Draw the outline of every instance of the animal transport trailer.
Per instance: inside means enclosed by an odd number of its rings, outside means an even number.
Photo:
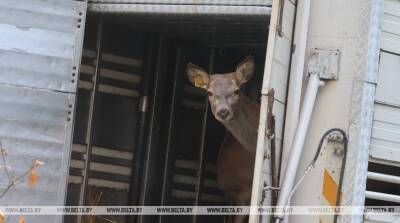
[[[0,142],[3,160],[0,176],[1,191],[8,189],[0,198],[1,206],[91,206],[166,205],[227,205],[227,201],[218,188],[216,172],[217,155],[225,130],[212,116],[205,92],[191,86],[186,77],[186,66],[190,61],[212,72],[231,72],[240,60],[251,54],[256,62],[254,84],[258,89],[261,107],[258,131],[251,205],[338,206],[396,206],[400,201],[400,105],[398,84],[400,64],[400,0],[222,0],[91,0],[85,1],[63,0],[0,0],[0,101]],[[28,222],[224,222],[223,216],[212,215],[162,216],[46,216],[30,215],[23,218]],[[365,214],[355,209],[350,215],[279,215],[249,216],[249,222],[400,222],[398,215],[388,213],[382,216]],[[7,221],[16,222],[19,216],[8,216]],[[28,179],[14,185],[27,172]]]

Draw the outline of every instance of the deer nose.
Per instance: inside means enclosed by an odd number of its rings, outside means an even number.
[[[218,111],[217,114],[221,119],[225,119],[229,114],[230,112],[226,109],[222,109]]]

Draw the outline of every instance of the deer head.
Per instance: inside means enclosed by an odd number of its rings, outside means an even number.
[[[209,75],[205,70],[193,64],[189,63],[187,67],[187,74],[190,81],[192,83],[197,87],[205,89],[208,93],[208,97],[214,117],[221,122],[228,122],[235,116],[241,97],[245,97],[241,91],[241,87],[251,78],[254,72],[255,63],[252,56],[249,56],[241,62],[237,67],[236,71],[230,73]]]

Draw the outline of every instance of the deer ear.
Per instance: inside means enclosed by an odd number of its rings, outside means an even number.
[[[187,74],[190,82],[195,85],[195,86],[200,88],[207,89],[209,82],[209,76],[207,72],[203,69],[191,63],[190,62],[187,66]]]
[[[248,56],[241,62],[239,64],[235,72],[235,75],[238,82],[241,85],[247,82],[252,76],[254,72],[255,67],[255,63],[253,58],[252,56]]]

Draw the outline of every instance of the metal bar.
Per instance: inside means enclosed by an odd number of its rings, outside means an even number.
[[[199,159],[198,163],[197,174],[196,173],[197,178],[195,190],[195,194],[194,205],[195,206],[199,205],[201,193],[201,188],[203,181],[203,175],[205,163],[204,162],[205,145],[207,125],[208,109],[209,105],[207,96],[206,95],[204,99],[205,101],[204,113],[203,115],[202,126],[201,141],[199,153]],[[215,51],[213,48],[210,53],[209,66],[209,74],[213,73],[214,65]],[[198,221],[197,215],[193,215],[192,220],[193,223],[199,222]]]
[[[268,107],[268,100],[267,96],[271,83],[272,66],[275,53],[275,47],[277,39],[277,30],[280,0],[273,0],[272,3],[271,19],[270,19],[267,48],[263,77],[261,102],[257,141],[253,177],[251,200],[251,206],[259,206],[260,198],[263,192],[262,190],[265,182],[271,186],[272,176],[268,174],[265,180],[262,173],[264,166],[264,162],[270,162],[270,160],[264,160],[265,153],[270,151],[270,146],[267,142],[266,133],[267,111]],[[258,223],[259,215],[249,215],[249,223]],[[269,206],[271,203],[271,191],[265,191],[266,198]],[[270,165],[267,165],[267,172],[271,173],[270,169]],[[267,218],[264,222],[269,223],[271,219]]]
[[[268,96],[268,100],[267,129],[267,136],[270,141],[270,147],[271,161],[270,163],[271,167],[272,179],[271,184],[272,182],[272,187],[276,188],[280,187],[279,186],[276,170],[276,162],[277,164],[276,155],[276,143],[275,122],[275,117],[273,114],[273,108],[275,95],[275,91],[272,87],[269,91]],[[276,190],[272,192],[272,205],[276,204],[277,198],[277,192]]]
[[[147,205],[150,201],[152,185],[153,187],[156,179],[152,179],[154,172],[152,164],[156,158],[157,152],[158,152],[156,147],[159,140],[159,124],[161,120],[162,105],[161,101],[163,100],[165,76],[165,67],[166,65],[165,60],[167,52],[166,40],[164,36],[160,36],[159,45],[158,55],[155,74],[152,87],[153,91],[151,99],[151,106],[149,110],[149,122],[148,124],[149,128],[146,132],[147,136],[147,144],[145,147],[144,155],[143,164],[140,168],[143,172],[141,173],[142,177],[140,190],[139,205]],[[141,223],[146,222],[150,222],[154,216],[150,216],[140,215],[137,222]]]
[[[271,0],[89,0],[90,3],[106,3],[129,4],[142,4],[140,3],[150,4],[165,5],[174,4],[181,5],[179,4],[190,5],[188,4],[199,5],[203,4],[206,5],[224,5],[243,6],[247,5],[254,6],[270,6],[271,4]]]
[[[129,191],[129,204],[134,205],[138,205],[139,201],[140,191],[140,187],[142,176],[141,175],[144,157],[145,145],[147,136],[146,131],[146,126],[148,119],[148,101],[150,96],[151,90],[151,85],[154,71],[153,67],[155,44],[155,38],[156,37],[152,36],[149,41],[145,63],[146,69],[145,75],[143,78],[143,84],[142,86],[140,104],[138,110],[138,115],[139,121],[136,133],[137,140],[137,144],[132,165],[133,166],[131,183]],[[137,216],[133,215],[130,215],[127,222],[136,222]]]
[[[168,128],[167,142],[166,147],[164,166],[163,178],[161,200],[161,205],[166,205],[168,200],[168,193],[169,191],[171,178],[168,176],[170,173],[171,167],[173,164],[173,159],[174,153],[173,149],[174,145],[174,128],[176,125],[176,116],[177,108],[181,105],[176,101],[180,101],[177,98],[177,90],[182,88],[180,82],[182,82],[183,75],[181,75],[179,67],[181,66],[182,48],[178,47],[176,55],[175,71],[174,78],[172,93],[171,110],[169,117]],[[160,215],[159,219],[159,223],[166,222],[166,216]]]
[[[97,52],[96,57],[96,67],[93,79],[93,89],[91,93],[89,108],[87,128],[86,137],[86,146],[85,163],[83,171],[83,179],[80,191],[78,204],[81,206],[85,205],[86,201],[86,196],[88,183],[90,163],[90,159],[92,147],[93,127],[95,116],[94,111],[96,104],[96,99],[98,86],[99,74],[101,67],[101,55],[103,39],[103,20],[100,18],[98,22],[97,39],[96,48]],[[82,222],[82,215],[79,215],[77,219],[78,223]]]
[[[369,199],[371,199],[383,201],[398,203],[400,203],[400,197],[399,195],[395,195],[383,193],[378,192],[366,191],[365,193],[365,197]]]
[[[283,180],[281,188],[278,199],[277,206],[286,206],[290,201],[290,196],[291,196],[296,175],[304,145],[308,130],[317,95],[318,89],[324,82],[320,80],[319,74],[313,73],[310,76],[305,95],[301,111],[299,120],[294,139],[292,146],[288,164]],[[284,217],[282,213],[278,213],[275,217],[275,222],[279,223]]]
[[[88,6],[88,12],[98,14],[122,14],[141,15],[145,14],[158,15],[184,15],[223,16],[232,16],[255,17],[265,17],[271,15],[271,7],[267,6],[230,6],[202,5],[163,5],[141,4],[112,4],[90,3]]]
[[[293,141],[299,117],[301,105],[301,95],[303,86],[302,86],[304,74],[304,70],[308,36],[311,1],[309,0],[304,0],[302,6],[296,6],[296,11],[299,11],[296,17],[296,23],[300,23],[295,25],[301,28],[296,32],[296,36],[299,32],[294,54],[293,54],[291,62],[287,95],[287,107],[286,107],[284,135],[282,150],[281,169],[281,175],[283,176],[285,172],[290,153],[291,145]]]
[[[276,29],[277,27],[277,35],[278,33],[279,37],[282,37],[283,35],[283,12],[284,8],[285,0],[281,0],[279,6],[279,14],[278,23]]]
[[[384,174],[372,172],[368,172],[367,177],[367,179],[380,181],[390,183],[399,184],[400,186],[400,177],[396,176],[395,176]]]

